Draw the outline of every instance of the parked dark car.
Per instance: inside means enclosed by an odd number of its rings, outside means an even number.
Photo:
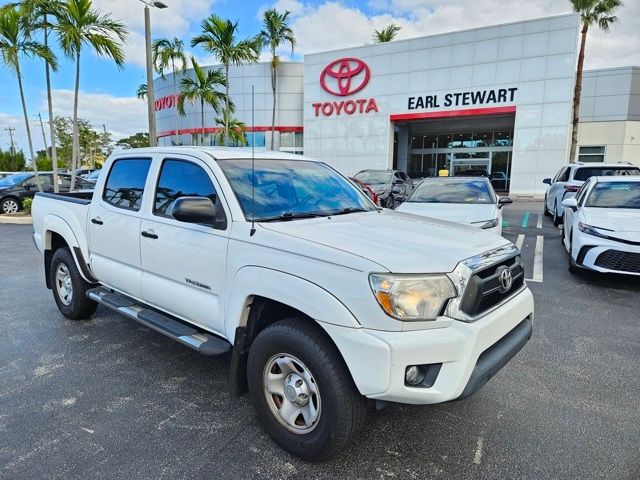
[[[362,181],[353,177],[348,178],[365,193],[376,205],[381,206],[380,203],[378,194],[368,185]]]
[[[38,190],[36,182],[35,174],[31,172],[20,172],[1,179],[0,180],[0,214],[4,214],[15,213],[22,209],[22,201],[26,198],[33,198]],[[53,173],[49,172],[40,172],[38,175],[44,192],[53,192]],[[67,192],[70,190],[71,178],[71,174],[59,174],[58,178],[59,192]],[[80,178],[76,178],[76,190],[93,189],[94,185],[92,183]]]
[[[378,195],[381,206],[393,209],[398,204],[402,202],[413,190],[413,182],[404,171],[397,170],[362,170],[353,177],[365,183]]]

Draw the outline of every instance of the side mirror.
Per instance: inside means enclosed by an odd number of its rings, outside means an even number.
[[[551,178],[544,178],[543,181],[544,184],[551,185]]]
[[[210,226],[216,229],[225,230],[227,225],[226,216],[221,206],[216,201],[216,206],[208,197],[192,197],[187,196],[176,199],[171,210],[171,216],[175,219],[181,222],[199,224]]]
[[[566,208],[570,208],[571,210],[576,211],[578,207],[578,206],[576,198],[565,198],[562,202],[562,206]]]
[[[501,208],[505,205],[508,204],[512,204],[513,202],[513,201],[510,197],[504,196],[503,197],[499,197],[498,202],[498,207]]]

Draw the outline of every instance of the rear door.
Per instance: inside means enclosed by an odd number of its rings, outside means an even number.
[[[103,283],[115,289],[137,298],[142,298],[141,281],[142,274],[140,256],[140,227],[143,213],[142,208],[143,199],[149,190],[148,173],[152,162],[152,158],[128,157],[120,157],[113,162],[107,175],[101,195],[94,195],[89,214],[89,228],[90,262],[93,273]]]
[[[559,212],[562,208],[561,203],[564,193],[564,187],[568,182],[571,171],[571,167],[564,167],[562,171],[557,175],[552,184],[550,188],[547,196],[548,200],[548,208],[552,213],[554,210],[554,205],[556,205]]]
[[[230,221],[224,229],[217,229],[211,226],[180,222],[169,215],[174,201],[183,196],[208,197],[214,203],[220,203],[229,219],[228,207],[218,193],[220,189],[214,174],[206,163],[197,158],[189,156],[172,155],[159,161],[158,172],[153,175],[159,181],[154,185],[152,201],[146,208],[141,227],[141,252],[143,273],[142,286],[145,301],[177,316],[218,333],[223,333],[224,292],[226,271],[226,259],[230,230]]]

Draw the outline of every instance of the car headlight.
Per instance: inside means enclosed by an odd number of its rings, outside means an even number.
[[[499,222],[499,218],[494,218],[493,220],[477,222],[472,222],[472,226],[473,225],[482,229],[486,229],[493,228],[497,226]]]
[[[406,321],[435,320],[439,315],[448,300],[457,296],[455,287],[446,275],[416,275],[370,274],[369,279],[372,290],[378,302],[387,315],[399,320]]]
[[[596,229],[612,232],[615,230],[612,230],[600,227],[596,227],[582,222],[578,222],[578,227],[581,232],[594,236],[605,238],[609,238],[607,235],[600,232]]]

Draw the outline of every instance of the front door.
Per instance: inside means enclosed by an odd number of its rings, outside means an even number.
[[[142,217],[142,207],[143,197],[146,193],[146,181],[151,162],[151,158],[122,158],[114,161],[111,166],[101,198],[95,197],[90,206],[89,217],[90,266],[95,276],[104,284],[136,298],[141,298],[140,226]]]
[[[164,310],[214,332],[222,334],[224,325],[224,291],[226,272],[226,258],[230,226],[223,231],[210,226],[180,222],[171,217],[170,213],[173,202],[181,196],[209,197],[214,203],[222,201],[216,193],[220,190],[213,174],[205,163],[193,157],[172,156],[163,160],[160,166],[159,177],[152,204],[145,213],[141,228],[141,254],[143,271],[142,288],[145,301]]]

